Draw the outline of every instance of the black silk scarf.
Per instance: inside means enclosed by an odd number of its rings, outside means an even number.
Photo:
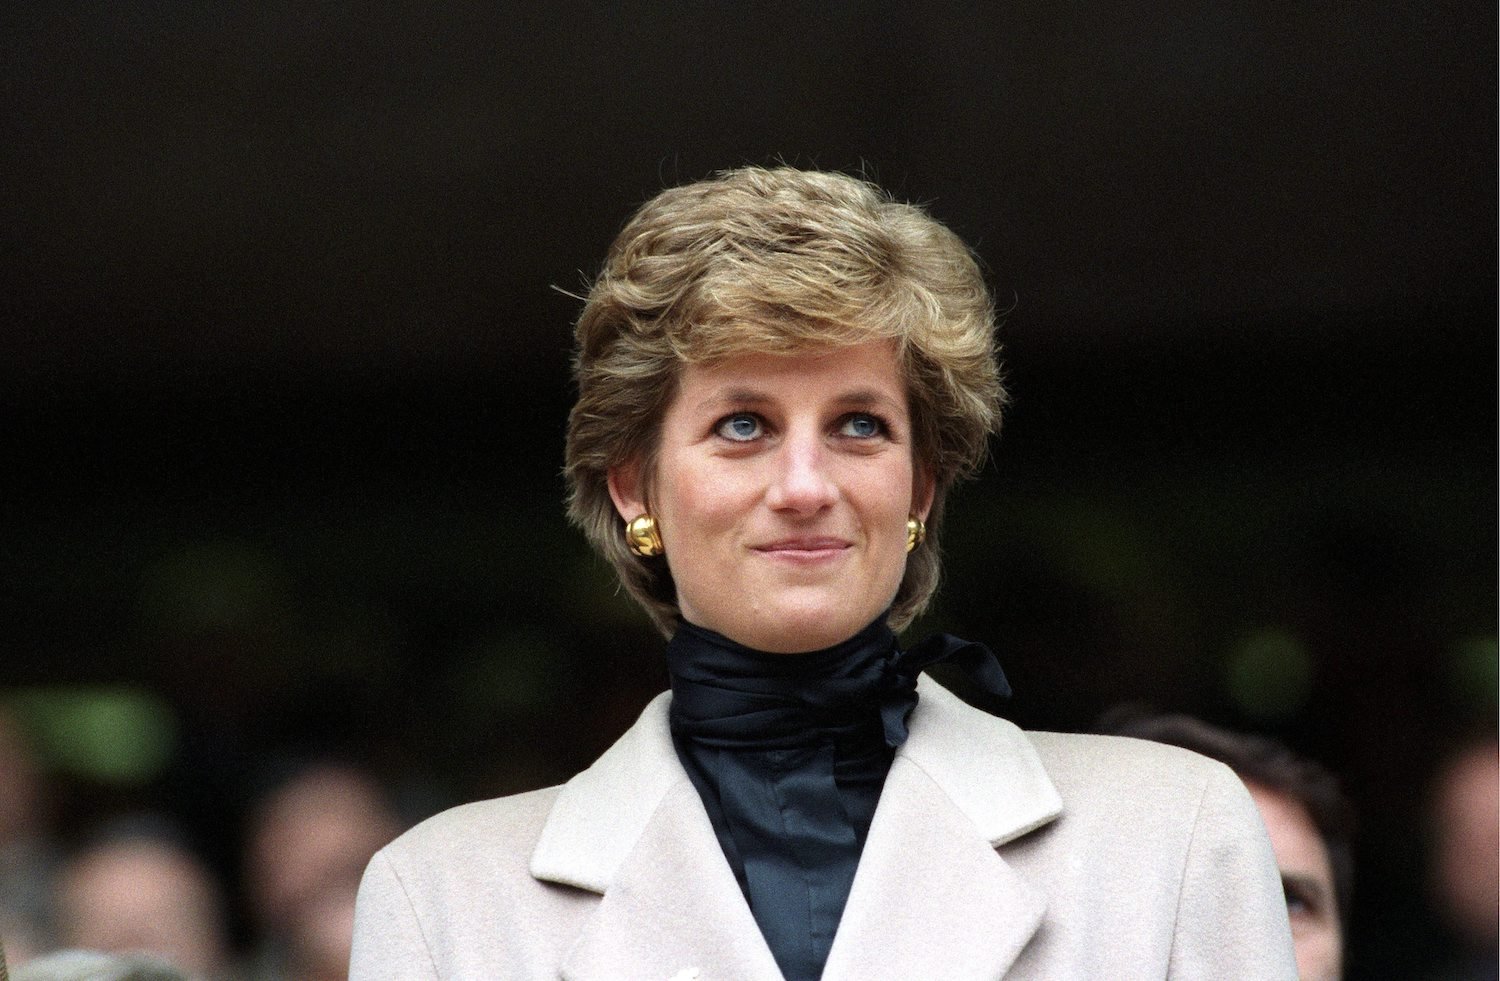
[[[907,719],[917,702],[916,677],[931,664],[952,659],[989,693],[1006,698],[1011,692],[994,654],[982,645],[940,634],[902,652],[883,616],[855,636],[834,647],[803,654],[769,654],[740,645],[718,634],[682,621],[666,652],[673,693],[669,718],[677,753],[700,795],[726,857],[783,974],[793,981],[821,976],[893,754],[907,738]]]

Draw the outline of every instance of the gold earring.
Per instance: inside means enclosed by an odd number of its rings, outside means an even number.
[[[654,557],[664,554],[664,545],[659,535],[654,517],[648,513],[644,513],[627,523],[625,535],[627,544],[632,553],[641,557]]]
[[[906,526],[907,535],[906,550],[909,554],[924,541],[926,534],[925,523],[919,518],[913,517],[908,519]]]

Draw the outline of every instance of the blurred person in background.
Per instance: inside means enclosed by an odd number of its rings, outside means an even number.
[[[300,766],[278,783],[253,807],[245,851],[245,878],[251,918],[260,936],[249,970],[253,979],[311,981],[347,977],[359,876],[374,853],[403,829],[377,781],[352,765],[321,761]]]
[[[0,936],[4,941],[11,964],[19,963],[53,946],[49,908],[59,856],[49,829],[45,784],[31,744],[18,718],[0,705]]]
[[[1139,738],[1181,747],[1225,763],[1243,779],[1266,825],[1281,876],[1301,981],[1338,981],[1343,973],[1345,935],[1352,899],[1353,875],[1352,847],[1353,813],[1334,776],[1317,762],[1298,755],[1284,745],[1265,736],[1230,731],[1182,714],[1156,714],[1126,707],[1105,714],[1098,727],[1102,733]]]
[[[904,649],[896,637],[927,605],[940,579],[940,521],[949,488],[979,470],[1004,399],[994,348],[994,308],[980,268],[964,242],[925,211],[845,174],[747,167],[657,194],[615,238],[576,326],[575,402],[566,450],[571,515],[664,635],[670,686],[598,762],[564,786],[456,808],[425,822],[378,853],[360,887],[353,978],[523,977],[962,978],[1160,977],[1289,978],[1295,967],[1269,843],[1245,788],[1225,766],[1170,747],[1092,736],[1028,733],[961,700],[922,674],[947,659],[994,699],[1010,693],[999,665],[985,646],[942,634]]]
[[[59,879],[56,901],[59,943],[61,947],[120,954],[145,953],[161,959],[190,977],[208,979],[224,976],[228,961],[224,907],[219,884],[170,823],[154,816],[140,816],[112,821],[66,862]]]
[[[1500,975],[1500,860],[1500,749],[1492,736],[1469,743],[1450,755],[1440,768],[1432,786],[1429,809],[1433,838],[1432,887],[1438,914],[1457,939],[1459,950],[1432,977],[1446,981],[1492,981]]]

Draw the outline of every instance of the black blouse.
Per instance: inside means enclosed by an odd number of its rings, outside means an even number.
[[[941,634],[903,653],[883,616],[853,637],[831,648],[802,654],[771,654],[748,648],[712,631],[682,621],[666,652],[673,693],[669,720],[677,752],[701,797],[722,848],[777,963],[788,980],[817,979],[822,973],[894,751],[907,738],[906,720],[917,701],[916,678],[928,665],[953,656],[991,694],[1008,695],[1010,690],[993,655],[983,646]]]

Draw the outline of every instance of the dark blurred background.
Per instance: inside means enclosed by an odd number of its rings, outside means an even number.
[[[982,256],[1005,316],[1001,336],[1014,405],[985,475],[952,502],[945,592],[914,635],[941,627],[989,642],[1018,690],[1005,714],[1032,728],[1087,729],[1109,705],[1135,700],[1277,735],[1341,772],[1361,814],[1351,978],[1413,978],[1449,940],[1428,901],[1424,795],[1436,762],[1472,732],[1494,733],[1496,705],[1496,17],[1494,4],[1405,0],[1387,4],[768,4],[116,2],[42,1],[0,11],[0,697],[26,722],[51,783],[52,822],[63,841],[115,811],[149,807],[180,820],[234,892],[245,813],[276,761],[328,751],[378,772],[411,820],[448,803],[555,783],[592,760],[665,682],[659,642],[562,517],[561,457],[573,299],[632,209],[662,187],[747,162],[859,170],[953,226]]]

